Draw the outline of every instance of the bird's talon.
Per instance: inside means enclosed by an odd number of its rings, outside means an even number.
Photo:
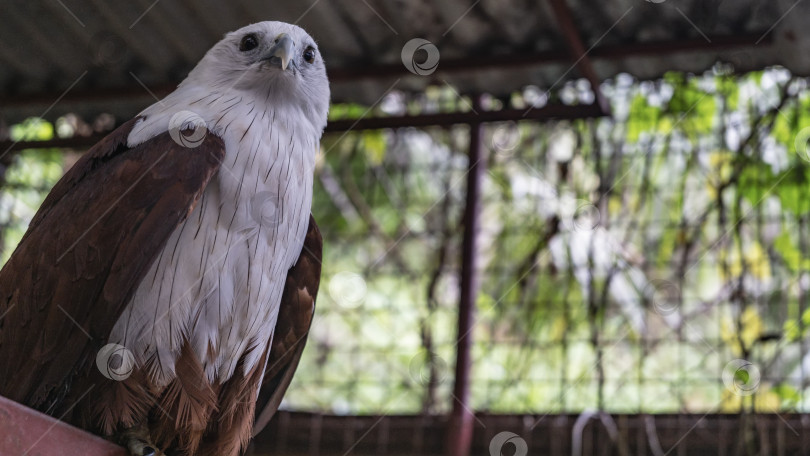
[[[118,437],[118,442],[124,445],[128,449],[130,456],[161,456],[164,454],[157,450],[155,445],[151,441],[147,427],[142,424],[131,427],[122,432]]]
[[[164,454],[158,452],[154,447],[139,439],[133,439],[127,444],[130,454],[133,456],[158,456]]]

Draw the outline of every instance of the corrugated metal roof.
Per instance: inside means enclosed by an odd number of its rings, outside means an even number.
[[[106,111],[121,117],[129,117],[154,100],[150,91],[160,96],[180,81],[202,55],[223,33],[257,21],[271,19],[299,23],[317,39],[333,78],[333,100],[373,103],[389,89],[420,90],[430,83],[449,83],[462,92],[487,92],[501,96],[530,84],[545,88],[558,87],[563,81],[582,76],[573,65],[577,57],[570,53],[548,1],[512,0],[385,0],[233,1],[193,0],[5,0],[0,21],[0,115],[8,124],[36,114],[51,118],[72,111],[87,117]],[[810,38],[805,18],[810,17],[810,3],[791,0],[568,0],[579,33],[599,78],[606,79],[624,71],[643,79],[654,78],[671,69],[702,73],[720,59],[733,63],[738,70],[745,71],[780,64],[799,74],[810,74],[810,55],[805,50]],[[402,47],[410,38],[429,39],[441,53],[438,71],[427,77],[408,73],[401,62]]]

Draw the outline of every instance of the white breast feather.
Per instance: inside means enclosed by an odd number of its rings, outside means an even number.
[[[320,131],[295,114],[295,107],[257,106],[262,100],[240,98],[239,92],[219,93],[188,87],[143,111],[146,120],[137,123],[127,139],[130,147],[143,142],[167,130],[171,117],[184,109],[193,112],[205,120],[211,134],[216,134],[225,141],[226,157],[219,171],[211,180],[198,204],[187,220],[175,230],[112,330],[111,339],[132,351],[139,365],[149,366],[153,381],[165,386],[174,376],[174,367],[184,339],[188,339],[204,366],[209,380],[223,382],[232,376],[239,359],[246,354],[245,373],[264,360],[260,357],[273,333],[287,271],[297,260],[304,242],[311,206],[313,170]]]

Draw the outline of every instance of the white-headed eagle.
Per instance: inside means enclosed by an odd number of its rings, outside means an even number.
[[[22,240],[0,274],[0,395],[119,441],[134,454],[235,455],[243,450],[255,428],[263,426],[276,410],[298,364],[311,321],[319,282],[322,240],[310,214],[315,160],[328,112],[330,93],[324,62],[313,39],[300,27],[280,22],[260,22],[228,34],[208,52],[173,93],[141,112],[91,148],[57,183],[36,214]]]

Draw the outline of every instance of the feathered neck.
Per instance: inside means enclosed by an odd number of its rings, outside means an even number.
[[[138,115],[141,119],[136,123],[128,137],[128,146],[133,147],[172,129],[182,130],[188,128],[197,129],[202,123],[207,131],[221,137],[227,141],[229,132],[228,126],[239,121],[244,109],[234,109],[250,105],[252,109],[265,112],[272,122],[287,126],[294,124],[297,132],[304,137],[319,141],[324,125],[314,125],[308,113],[303,111],[303,107],[288,100],[277,100],[277,95],[283,91],[274,90],[262,96],[260,92],[240,90],[230,87],[223,87],[218,84],[214,88],[198,85],[189,77],[173,92],[161,100],[146,108]]]

